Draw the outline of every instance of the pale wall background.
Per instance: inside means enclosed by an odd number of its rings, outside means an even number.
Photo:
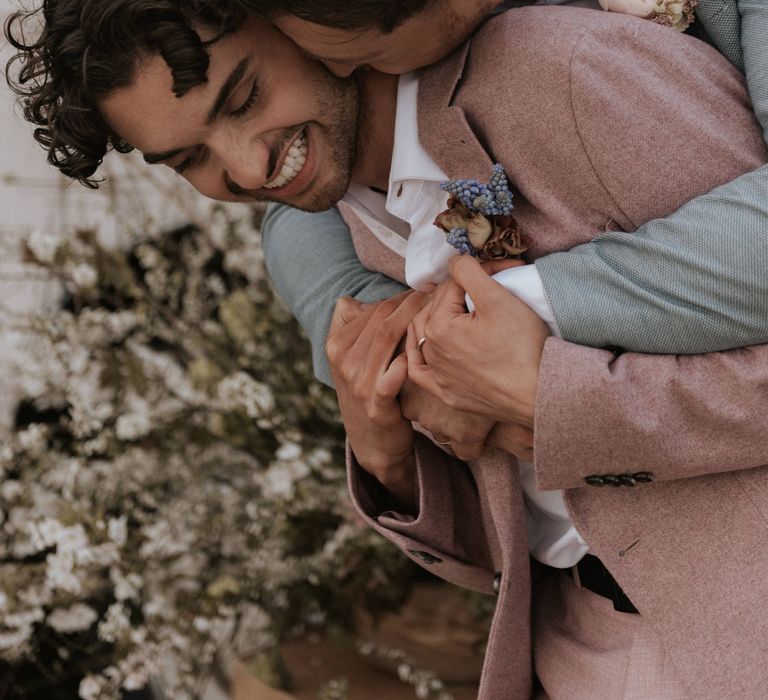
[[[65,237],[78,227],[96,227],[107,241],[118,243],[151,226],[165,229],[203,216],[208,206],[193,190],[168,170],[158,167],[148,169],[140,159],[116,154],[108,157],[105,169],[108,179],[98,191],[91,191],[76,183],[71,183],[46,162],[45,153],[32,138],[32,127],[24,121],[3,78],[0,82],[0,425],[6,424],[16,391],[7,369],[9,353],[24,352],[24,337],[14,330],[13,318],[48,304],[55,304],[58,297],[57,289],[19,261],[19,240],[34,228]],[[19,0],[0,0],[0,18],[3,24],[10,13],[19,7]],[[12,50],[3,36],[0,40],[0,60],[4,69]],[[36,7],[38,0],[22,0],[26,6]]]

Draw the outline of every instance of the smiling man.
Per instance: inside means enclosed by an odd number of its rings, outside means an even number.
[[[409,193],[407,172],[390,188],[398,145],[447,176],[487,178],[493,158],[503,164],[517,191],[516,217],[533,241],[531,260],[587,241],[616,223],[632,228],[762,163],[767,156],[738,74],[709,48],[649,23],[597,13],[523,10],[491,20],[462,51],[408,82],[370,72],[359,76],[358,109],[351,109],[354,82],[334,79],[277,31],[218,3],[196,4],[173,0],[61,0],[46,4],[45,33],[26,53],[27,115],[41,127],[39,137],[60,169],[87,182],[110,144],[122,150],[132,146],[176,169],[200,190],[218,197],[246,201],[271,198],[312,209],[322,207],[351,181],[367,189],[387,190],[393,201]],[[743,495],[765,493],[765,468],[768,428],[761,408],[768,379],[766,347],[683,359],[610,354],[535,335],[542,366],[537,395],[537,433],[544,444],[579,443],[578,418],[568,387],[577,385],[579,398],[618,383],[614,403],[587,402],[588,413],[627,423],[567,461],[550,448],[528,473],[530,488],[540,484],[566,511],[569,548],[530,593],[529,552],[549,563],[564,553],[528,540],[525,502],[516,463],[496,451],[465,465],[413,432],[391,396],[372,407],[387,415],[382,423],[353,392],[344,367],[363,368],[371,350],[382,356],[365,371],[374,385],[390,370],[392,326],[408,320],[399,304],[384,304],[360,327],[357,309],[337,324],[352,353],[334,351],[342,410],[350,437],[350,485],[357,505],[370,524],[398,544],[411,558],[450,581],[499,596],[480,691],[483,700],[527,697],[534,669],[549,698],[602,697],[685,698],[758,697],[768,681],[764,662],[768,620],[754,612],[768,594],[764,576],[765,503]],[[372,435],[382,456],[396,443],[411,452],[403,473],[415,488],[415,508],[402,510],[363,456]],[[404,261],[395,251],[402,222],[390,217],[377,225],[378,239],[357,221],[355,240],[367,264],[404,278]],[[646,437],[659,414],[664,429],[694,436],[670,459],[678,443]],[[415,206],[424,201],[438,173],[416,178]],[[675,135],[674,149],[656,137],[660,112]],[[661,407],[644,387],[655,382],[672,387]],[[711,436],[726,424],[725,450],[714,451]],[[701,74],[669,73],[670,66],[698,65]],[[605,564],[579,565],[587,548]],[[632,601],[618,596],[608,569]],[[738,597],[729,594],[734,583],[748,582]],[[566,574],[575,562],[581,586]],[[418,121],[399,139],[398,126]]]
[[[157,54],[140,57],[130,84],[113,91],[100,101],[100,112],[121,139],[140,150],[148,164],[165,164],[187,179],[198,191],[214,199],[240,201],[267,196],[313,212],[326,209],[342,198],[349,185],[355,153],[357,110],[357,89],[355,83],[334,78],[318,64],[307,60],[297,46],[281,38],[272,25],[252,19],[237,31],[218,39],[212,52],[206,82],[180,97],[174,92],[174,80],[163,57]]]

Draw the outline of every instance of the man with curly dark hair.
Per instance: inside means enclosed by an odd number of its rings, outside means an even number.
[[[180,0],[61,0],[46,3],[47,37],[26,47],[28,106],[48,91],[41,105],[29,112],[63,167],[80,179],[89,180],[108,146],[138,148],[149,163],[169,165],[209,196],[246,202],[267,198],[318,210],[341,196],[351,179],[366,192],[416,207],[438,197],[441,177],[487,178],[493,159],[502,164],[517,190],[515,216],[533,241],[531,260],[588,240],[618,222],[628,230],[765,161],[766,153],[738,74],[709,48],[650,23],[601,13],[519,10],[488,22],[463,49],[418,76],[402,80],[367,70],[353,80],[338,80],[301,52],[274,28],[249,16],[236,25],[202,21]],[[404,358],[393,351],[419,300],[412,294],[403,303],[387,302],[364,312],[351,301],[341,305],[329,347],[349,443],[351,492],[363,517],[420,564],[453,582],[499,596],[479,694],[483,700],[527,697],[535,670],[549,697],[758,697],[768,678],[764,664],[768,618],[753,614],[768,591],[758,572],[768,567],[764,507],[742,494],[765,491],[764,455],[768,455],[763,404],[766,347],[691,358],[624,356],[553,340],[533,314],[524,319],[531,336],[512,332],[503,342],[504,358],[478,351],[472,361],[512,394],[520,362],[534,360],[536,401],[537,461],[526,470],[526,498],[541,486],[556,502],[533,501],[542,520],[555,521],[556,542],[529,540],[519,466],[497,450],[464,464],[418,434],[402,414],[395,394],[404,377]],[[368,264],[403,279],[404,219],[358,210],[354,237]],[[577,426],[584,413],[621,428],[582,445]],[[529,551],[552,566],[531,590]],[[646,138],[657,130],[660,112],[676,135],[673,154],[666,140]],[[193,63],[207,56],[206,70],[182,75],[187,53]],[[71,109],[95,125],[94,133],[73,128]],[[726,423],[725,450],[712,451],[711,438]],[[97,89],[90,86],[91,62],[104,72]],[[495,289],[495,309],[509,311],[509,298]],[[691,64],[702,69],[693,75],[667,68]],[[588,387],[607,393],[612,400],[592,399]],[[684,459],[668,459],[682,438]],[[574,459],[562,459],[572,442],[578,447]],[[567,391],[574,384],[586,412]],[[519,303],[505,319],[522,316]]]
[[[99,100],[116,90],[131,83],[139,56],[160,52],[173,74],[173,92],[178,98],[208,80],[209,57],[206,43],[191,27],[206,27],[212,39],[238,29],[247,12],[235,2],[169,2],[165,0],[143,0],[133,3],[96,2],[86,3],[46,0],[37,10],[15,12],[6,20],[5,37],[18,52],[5,68],[8,82],[21,98],[25,118],[36,126],[35,137],[48,151],[48,161],[67,175],[90,187],[96,187],[96,181],[91,178],[110,147],[125,153],[133,148],[113,132],[103,118],[98,106]]]

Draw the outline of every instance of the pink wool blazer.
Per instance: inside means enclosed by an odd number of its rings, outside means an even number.
[[[536,405],[536,472],[540,488],[565,490],[566,504],[578,529],[660,637],[693,698],[763,698],[768,690],[768,471],[768,435],[768,348],[764,346],[702,356],[675,357],[612,353],[578,346],[553,338],[546,342]],[[492,162],[502,163],[516,190],[516,218],[534,242],[529,259],[575,246],[607,230],[632,229],[765,162],[768,157],[740,75],[708,45],[652,23],[621,15],[561,8],[529,8],[507,12],[487,23],[466,47],[423,73],[418,101],[421,143],[449,176],[487,179]],[[478,461],[463,464],[418,435],[415,446],[420,494],[416,518],[389,511],[376,486],[349,454],[349,484],[356,506],[371,525],[432,572],[462,586],[498,595],[480,689],[481,700],[524,699],[531,693],[530,574],[523,503],[515,459],[491,449]],[[385,248],[347,211],[358,253],[367,266],[403,280],[403,262]],[[653,482],[629,488],[593,487],[584,478],[596,474],[621,474],[652,472]]]

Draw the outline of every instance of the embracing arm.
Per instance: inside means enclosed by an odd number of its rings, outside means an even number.
[[[317,214],[308,214],[283,205],[272,204],[268,208],[262,227],[263,247],[267,269],[277,292],[295,316],[310,339],[315,373],[318,379],[328,385],[333,385],[325,352],[325,343],[337,299],[342,296],[350,296],[361,302],[368,303],[391,297],[407,288],[384,275],[367,270],[358,259],[347,227],[335,209]]]
[[[761,466],[768,463],[768,345],[697,356],[653,356],[628,353],[615,357],[612,353],[578,346],[551,337],[545,344],[540,370],[535,415],[535,445],[537,482],[541,488],[568,488],[584,486],[589,475],[651,472],[655,479],[676,479]]]
[[[768,142],[768,48],[766,48],[766,36],[768,36],[768,4],[761,0],[738,0],[739,11],[741,18],[741,39],[747,83],[757,118],[763,129],[764,136]]]
[[[630,351],[653,353],[702,353],[768,342],[768,286],[765,271],[768,260],[768,166],[763,167],[692,201],[666,219],[654,220],[632,233],[608,233],[566,252],[550,254],[535,263],[563,339],[594,347],[617,346]]]

